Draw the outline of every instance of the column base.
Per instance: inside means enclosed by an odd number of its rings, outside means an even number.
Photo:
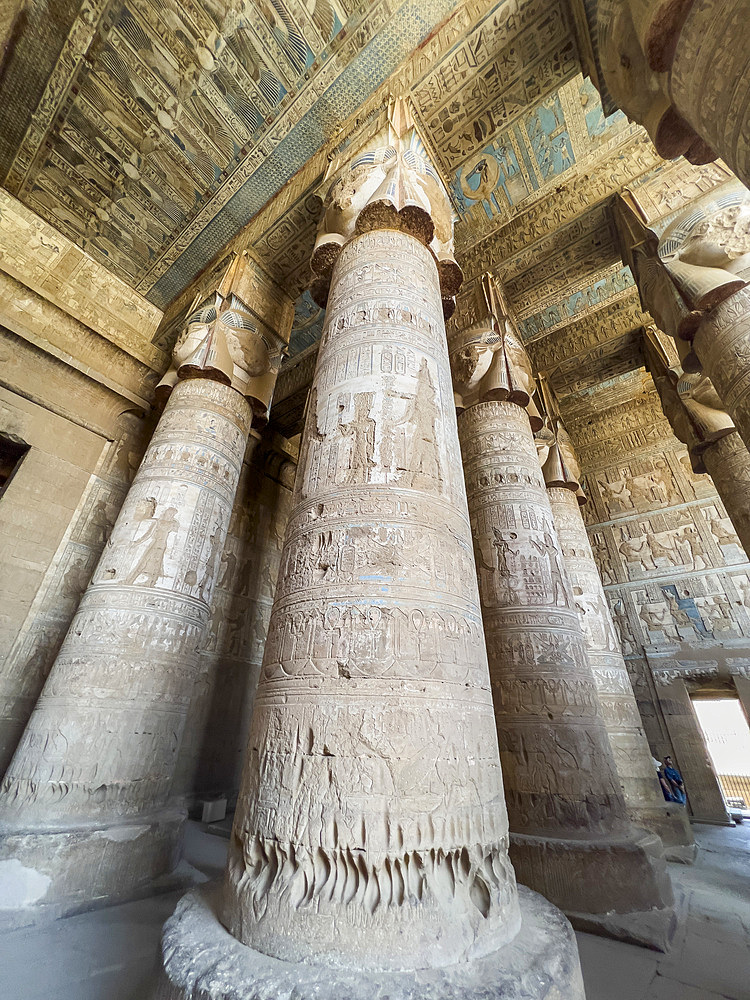
[[[687,917],[687,901],[684,893],[679,890],[673,907],[620,914],[613,912],[599,915],[570,912],[566,914],[572,925],[576,930],[619,940],[631,944],[663,952],[669,951],[677,931]]]
[[[165,926],[162,947],[165,962],[154,1000],[289,1000],[371,1000],[375,996],[398,1000],[533,1000],[585,1000],[576,942],[569,922],[550,903],[524,887],[518,887],[522,926],[513,942],[478,961],[440,968],[397,972],[363,972],[320,965],[286,962],[264,955],[238,942],[221,924],[216,916],[220,887],[216,884],[186,894]]]
[[[183,828],[186,815],[183,809],[169,808],[158,812],[118,821],[57,828],[37,827],[25,830],[0,824],[0,929],[6,930],[55,919],[67,915],[193,884],[204,877],[185,863],[180,864]]]
[[[510,856],[518,881],[541,893],[564,912],[576,928],[640,944],[661,951],[668,951],[676,926],[674,898],[660,839],[643,831],[636,831],[631,838],[603,838],[588,840],[568,840],[511,834]]]
[[[672,806],[665,803],[664,809],[632,810],[630,816],[633,825],[659,837],[664,847],[665,860],[688,864],[694,863],[697,855],[697,847],[694,842],[690,821],[684,807],[676,804]]]

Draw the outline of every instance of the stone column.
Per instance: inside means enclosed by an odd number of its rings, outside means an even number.
[[[496,286],[485,276],[466,312],[469,322],[451,342],[456,397],[461,411],[458,422],[476,558],[512,840],[511,856],[520,880],[556,903],[580,926],[665,948],[672,916],[672,893],[659,838],[630,826],[548,498],[525,405],[534,390],[530,364]]]
[[[750,447],[750,265],[750,193],[739,183],[727,190],[698,199],[676,217],[659,239],[623,199],[618,204],[619,222],[628,258],[638,285],[643,308],[649,311],[659,329],[675,341],[683,371],[707,376],[746,447]]]
[[[574,955],[556,910],[524,893],[520,904],[507,851],[507,822],[448,364],[441,299],[454,290],[455,268],[441,267],[432,226],[446,245],[451,237],[450,203],[401,107],[396,107],[371,147],[355,154],[333,185],[313,260],[316,296],[329,304],[302,439],[300,460],[223,888],[215,898],[194,894],[185,900],[165,930],[166,997],[255,997],[259,979],[267,997],[484,997],[518,995],[520,968],[535,969],[540,983],[560,974],[564,996],[583,997]],[[543,939],[535,937],[540,918],[552,921]],[[522,917],[530,939],[518,933]],[[554,951],[564,960],[552,968]]]
[[[599,55],[607,88],[627,116],[646,127],[660,155],[670,159],[683,154],[693,163],[706,163],[721,156],[745,184],[750,184],[750,59],[746,46],[738,43],[746,28],[749,13],[746,0],[662,0],[601,0],[597,6]]]
[[[105,548],[0,789],[0,905],[8,922],[21,922],[126,898],[146,888],[158,877],[171,871],[178,859],[184,808],[170,799],[171,784],[197,668],[199,646],[206,624],[251,422],[265,416],[284,341],[269,331],[261,332],[240,297],[245,283],[242,263],[235,260],[213,299],[192,314],[176,347],[173,366],[162,386],[173,389]]]
[[[724,408],[712,383],[706,376],[685,374],[678,365],[671,364],[656,331],[652,328],[644,335],[644,353],[665,414],[677,438],[687,446],[693,469],[696,473],[709,473],[745,552],[750,553],[750,453],[737,432],[733,421]]]
[[[652,754],[645,736],[629,676],[615,630],[581,511],[581,500],[585,501],[580,482],[580,469],[567,434],[558,419],[553,416],[550,420],[551,439],[540,455],[554,521],[570,581],[606,729],[626,807],[632,823],[659,836],[670,860],[693,861],[697,852],[685,808],[665,802],[656,775]]]
[[[714,769],[709,757],[702,732],[684,681],[679,675],[679,669],[660,666],[658,661],[649,655],[649,660],[656,683],[658,697],[675,755],[675,762],[684,779],[687,798],[693,821],[715,825],[732,825]]]

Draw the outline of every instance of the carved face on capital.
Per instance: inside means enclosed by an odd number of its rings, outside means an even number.
[[[746,200],[733,204],[714,214],[707,215],[689,231],[677,253],[678,258],[686,263],[707,267],[717,267],[736,272],[750,265],[750,260],[742,260],[746,257],[750,258],[750,193]]]

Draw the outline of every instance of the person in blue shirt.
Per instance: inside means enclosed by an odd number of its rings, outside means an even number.
[[[671,800],[684,805],[686,801],[685,787],[681,773],[674,767],[672,759],[669,755],[664,758],[663,775],[669,786],[671,796]]]

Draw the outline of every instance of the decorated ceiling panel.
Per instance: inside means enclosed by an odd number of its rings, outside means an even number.
[[[308,294],[310,255],[321,210],[321,185],[328,161],[374,124],[386,94],[410,94],[420,131],[449,190],[456,213],[456,249],[468,282],[490,269],[503,281],[533,363],[545,372],[571,413],[584,413],[599,385],[612,405],[642,384],[639,330],[647,320],[622,255],[610,202],[628,186],[649,219],[664,220],[690,198],[727,180],[724,166],[664,165],[645,134],[617,111],[606,116],[597,91],[580,67],[596,72],[596,54],[588,51],[580,28],[592,6],[585,0],[63,0],[33,5],[33,16],[5,65],[0,86],[0,165],[4,186],[81,250],[168,313],[164,324],[140,346],[155,357],[170,348],[200,273],[225,250],[248,250],[259,266],[297,299],[289,354],[295,356],[319,340],[324,316]]]
[[[76,243],[161,307],[169,303],[213,258],[397,71],[394,87],[411,92],[426,135],[448,182],[456,169],[517,123],[511,155],[517,162],[518,179],[496,159],[498,177],[507,170],[510,207],[576,156],[554,125],[563,113],[558,98],[538,104],[579,69],[570,16],[564,0],[472,0],[193,0],[84,0],[76,16],[61,3],[56,42],[38,33],[21,39],[0,96],[15,95],[1,161],[7,188]],[[43,93],[37,85],[20,101],[13,87],[29,74],[31,62],[49,73]]]

